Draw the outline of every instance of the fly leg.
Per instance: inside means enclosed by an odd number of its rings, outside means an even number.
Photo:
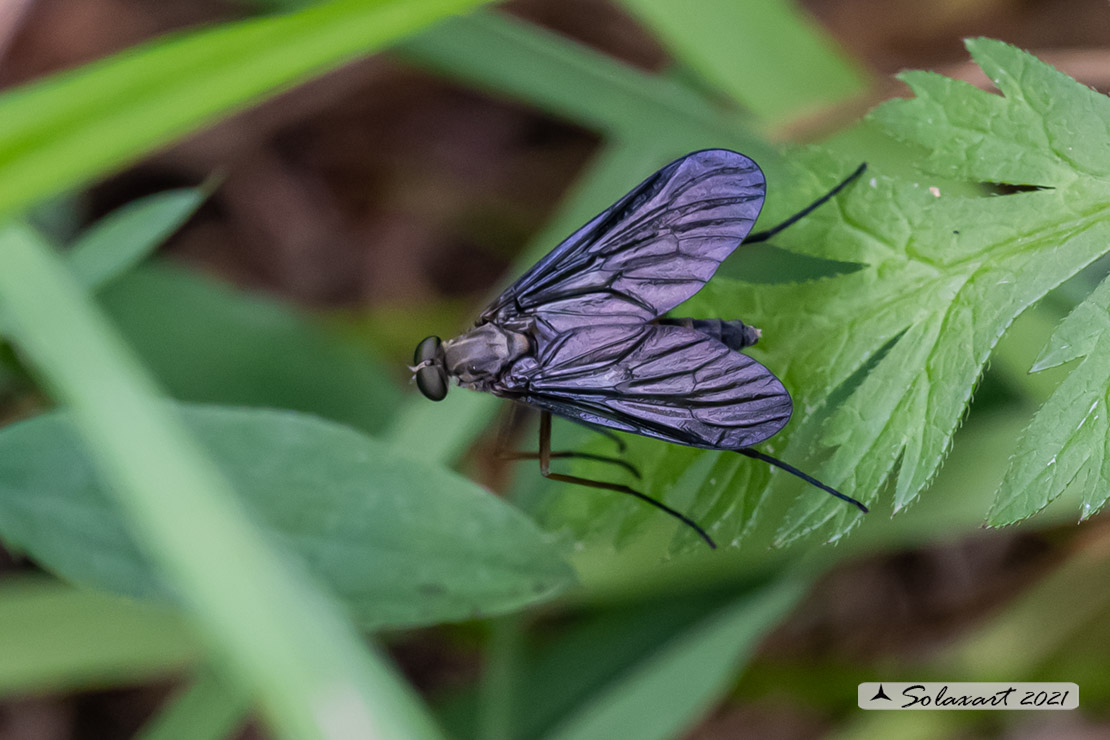
[[[520,451],[509,450],[509,436],[518,407],[514,402],[499,431],[496,452],[497,458],[509,460],[531,460],[540,459],[540,452]],[[612,464],[622,467],[637,479],[641,478],[639,471],[631,464],[618,458],[573,451],[552,451],[548,450],[548,459],[583,459]],[[623,452],[624,443],[615,435],[608,431],[589,426],[589,428],[613,439]],[[547,415],[549,434],[550,432],[550,415],[546,412],[540,412]]]
[[[629,463],[619,459],[582,452],[568,451],[550,451],[546,458],[551,459],[583,459],[614,464],[622,467],[638,479],[642,478],[637,469]],[[541,452],[517,451],[505,451],[498,454],[502,459],[511,460],[530,460],[541,459]]]
[[[598,427],[579,420],[571,419],[567,419],[570,421],[588,429],[609,439],[616,445],[620,453],[626,452],[626,444],[618,435],[604,428]],[[637,478],[640,477],[638,472],[633,471]]]
[[[659,501],[629,487],[621,484],[610,483],[550,472],[549,465],[552,457],[563,456],[550,450],[551,435],[551,414],[546,411],[541,411],[538,459],[541,475],[548,479],[627,494],[661,510],[692,528],[712,548],[716,548],[715,543],[702,527],[683,514]]]
[[[801,219],[829,200],[862,174],[866,169],[866,163],[860,165],[857,169],[827,193],[805,208],[776,226],[769,229],[751,234],[743,240],[743,244],[751,244],[765,241]]]

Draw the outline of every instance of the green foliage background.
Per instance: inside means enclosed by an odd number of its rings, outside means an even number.
[[[0,328],[11,349],[0,381],[9,397],[40,388],[59,408],[0,430],[0,538],[61,579],[0,583],[0,688],[9,694],[134,683],[173,670],[196,676],[142,732],[147,737],[226,737],[253,709],[279,737],[674,737],[690,727],[732,687],[762,640],[838,562],[966,534],[983,522],[1041,527],[1097,512],[1108,496],[1106,319],[1110,298],[1096,262],[1110,246],[1110,101],[1011,46],[979,38],[967,47],[1002,95],[929,73],[905,73],[914,98],[884,103],[855,133],[787,156],[766,141],[769,130],[865,91],[867,77],[789,3],[701,0],[682,12],[665,0],[625,0],[624,5],[659,36],[684,74],[650,75],[517,19],[463,0],[332,1],[170,37],[0,96]],[[758,160],[769,176],[764,225],[774,224],[825,191],[865,157],[872,167],[849,191],[775,240],[776,249],[741,250],[680,313],[748,319],[765,330],[755,355],[785,380],[798,410],[788,430],[765,448],[874,506],[869,517],[738,456],[627,440],[647,492],[693,514],[731,551],[704,553],[690,533],[623,497],[554,488],[535,476],[522,476],[509,506],[450,469],[492,419],[497,400],[460,391],[434,406],[393,383],[381,357],[313,317],[146,259],[201,204],[210,186],[164,193],[129,205],[62,245],[41,224],[41,206],[237,110],[355,58],[388,48],[391,54],[489,94],[518,100],[602,134],[602,148],[550,223],[520,258],[522,268],[665,161],[703,146],[738,148]],[[918,678],[1035,680],[1063,664],[1084,687],[1084,705],[1102,706],[1110,685],[1079,637],[1105,612],[1106,557],[1084,550],[942,656],[916,665]],[[363,631],[499,616],[484,624],[485,673],[481,682],[429,708],[364,638]],[[853,685],[870,673],[809,667],[844,693],[836,708],[848,734],[898,736],[903,719],[851,714]],[[553,640],[536,640],[520,609],[558,597],[549,607],[580,617]],[[957,435],[989,358],[1004,400],[979,403]],[[1005,198],[984,194],[982,182],[1037,187]],[[610,445],[574,428],[558,431],[565,444]],[[975,713],[972,728],[996,727]],[[1062,593],[1074,608],[1055,612]]]

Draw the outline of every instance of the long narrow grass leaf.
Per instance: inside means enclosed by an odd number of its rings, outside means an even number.
[[[371,654],[332,602],[311,584],[291,559],[281,557],[250,522],[226,480],[202,452],[167,405],[158,402],[158,392],[110,326],[83,293],[58,256],[31,229],[11,223],[0,232],[0,303],[11,326],[13,341],[58,400],[68,405],[76,425],[139,545],[188,606],[220,662],[256,699],[277,736],[309,740],[337,737],[433,737],[438,734],[411,693],[380,659]]]
[[[0,215],[23,209],[30,204],[118,168],[170,142],[279,91],[377,49],[450,14],[466,11],[481,4],[481,0],[334,0],[288,14],[247,20],[159,39],[82,68],[39,81],[0,95]]]

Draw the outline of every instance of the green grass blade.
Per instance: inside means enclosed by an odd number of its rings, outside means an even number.
[[[674,636],[626,672],[615,684],[600,691],[545,737],[549,740],[602,740],[615,737],[634,737],[640,740],[662,740],[678,736],[722,695],[761,637],[777,624],[805,593],[809,584],[804,581],[786,579],[776,585],[745,595],[702,619],[687,630]]]
[[[802,115],[862,92],[867,82],[861,71],[812,20],[788,0],[762,0],[758,2],[736,2],[732,0],[699,0],[677,3],[666,0],[623,0],[623,4],[656,32],[674,56],[760,118],[772,122]]]
[[[180,137],[305,79],[324,73],[357,56],[374,51],[443,17],[481,5],[480,0],[335,0],[285,15],[254,19],[160,39],[93,64],[8,92],[0,100],[0,215],[16,212],[39,200],[116,169]]]
[[[479,702],[477,724],[477,736],[485,740],[509,740],[513,738],[514,705],[517,701],[518,685],[521,679],[520,661],[525,633],[524,621],[517,615],[509,615],[492,621],[484,655],[483,673],[478,688]]]
[[[196,678],[193,684],[172,698],[164,709],[141,729],[135,740],[176,740],[183,737],[192,740],[221,740],[232,736],[238,727],[245,723],[250,706],[248,699],[237,686],[230,686],[215,673],[207,671]]]
[[[478,437],[495,418],[505,402],[489,394],[456,388],[441,403],[433,403],[415,391],[410,393],[393,418],[393,422],[384,433],[384,438],[398,450],[418,451],[422,461],[451,465],[458,461]]]
[[[637,70],[606,55],[525,22],[491,12],[480,12],[444,23],[402,43],[397,49],[404,57],[441,74],[524,101],[547,112],[610,135],[645,137],[668,143],[676,155],[697,147],[717,146],[736,147],[757,158],[767,148],[746,130],[743,118],[712,103],[709,99],[673,80]]]
[[[10,579],[0,589],[0,696],[65,690],[101,688],[164,676],[195,661],[202,651],[199,641],[181,615],[164,607],[138,603],[105,594],[80,590],[55,581]]]
[[[185,188],[158,193],[130,203],[107,215],[80,235],[65,253],[70,267],[80,283],[92,290],[97,290],[133,268],[149,255],[190,218],[206,197],[206,193],[200,188]]]
[[[186,603],[222,665],[255,696],[267,721],[278,737],[308,739],[336,737],[336,722],[347,729],[345,736],[434,737],[438,734],[411,693],[382,661],[368,652],[359,636],[331,602],[290,563],[275,554],[238,505],[229,484],[187,434],[124,345],[74,281],[59,257],[30,228],[12,223],[0,231],[0,302],[12,328],[12,339],[60,402],[65,402],[142,549]]]

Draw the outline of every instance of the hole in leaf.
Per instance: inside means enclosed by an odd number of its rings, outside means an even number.
[[[980,183],[988,194],[999,195],[1007,195],[1044,190],[1054,189],[1047,186],[986,182]]]

